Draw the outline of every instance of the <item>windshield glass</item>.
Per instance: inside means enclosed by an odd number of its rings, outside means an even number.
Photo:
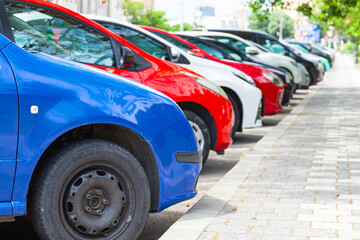
[[[83,63],[106,66],[114,66],[114,56],[110,40],[81,24],[60,14],[38,7],[29,6],[24,3],[5,3],[5,8],[7,12],[13,32],[16,44],[28,51],[41,52],[54,56]]]

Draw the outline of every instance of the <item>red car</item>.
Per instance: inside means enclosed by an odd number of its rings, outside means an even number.
[[[203,162],[207,159],[210,149],[221,152],[227,148],[232,142],[230,135],[232,127],[232,106],[222,89],[209,81],[204,80],[201,76],[191,71],[159,58],[152,56],[99,24],[65,8],[47,1],[39,0],[14,1],[10,0],[0,0],[4,5],[8,16],[9,24],[8,29],[3,31],[12,33],[10,37],[18,45],[29,51],[37,51],[83,63],[132,79],[158,90],[173,99],[183,110],[194,130],[199,144],[199,148],[203,151]],[[158,52],[165,59],[172,57],[171,50],[158,47]]]
[[[181,37],[163,30],[152,27],[145,26],[141,26],[142,28],[147,30],[161,37],[182,49],[189,52],[191,54],[221,63],[231,66],[238,69],[253,78],[255,82],[257,87],[262,91],[263,97],[263,112],[265,115],[270,114],[274,114],[282,112],[282,108],[281,103],[284,91],[283,83],[278,76],[271,72],[265,69],[235,61],[223,59],[220,59],[221,55],[216,53],[216,50],[207,45],[199,39],[195,37],[191,37],[194,41],[190,39],[185,39]]]

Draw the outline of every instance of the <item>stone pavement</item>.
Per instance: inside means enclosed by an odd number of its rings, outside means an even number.
[[[269,239],[304,239],[309,240],[332,239],[360,239],[360,130],[357,126],[360,122],[360,69],[354,65],[349,57],[339,55],[334,68],[326,74],[324,81],[314,87],[305,99],[266,136],[255,145],[253,149],[191,209],[162,236],[161,240],[189,239],[208,240]]]

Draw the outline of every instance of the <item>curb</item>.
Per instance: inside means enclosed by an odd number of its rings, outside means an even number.
[[[318,90],[312,89],[308,95],[285,117],[257,143],[255,145],[225,176],[221,179],[184,215],[179,219],[163,234],[159,240],[196,240],[231,198],[238,188],[248,177],[259,164],[273,145],[294,122],[302,112],[305,107]]]

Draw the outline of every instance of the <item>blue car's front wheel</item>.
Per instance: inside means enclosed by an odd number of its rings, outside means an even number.
[[[33,186],[29,200],[31,216],[38,235],[43,239],[136,239],[141,232],[148,216],[150,204],[150,191],[146,175],[140,163],[127,151],[114,143],[98,140],[89,140],[73,144],[63,149],[53,157],[49,161],[40,172],[39,176]]]

